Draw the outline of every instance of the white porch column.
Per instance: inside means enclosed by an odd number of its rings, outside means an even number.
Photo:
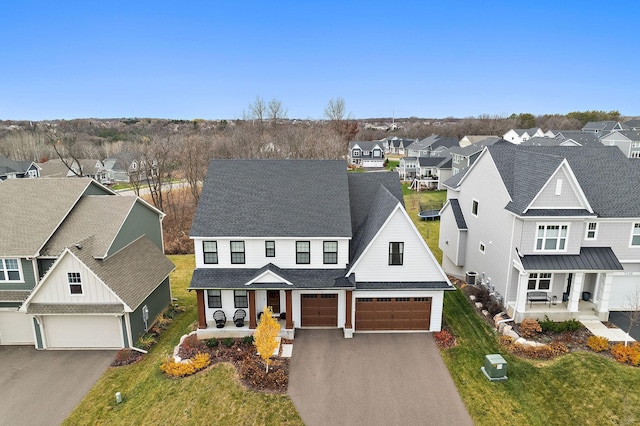
[[[597,306],[598,312],[609,312],[609,307],[610,295],[613,279],[613,273],[603,273],[604,277],[604,281],[602,290],[601,297]]]
[[[516,299],[516,311],[521,313],[526,311],[527,297],[528,273],[524,273],[520,272],[518,275],[517,298]]]
[[[579,312],[579,302],[581,294],[583,289],[584,273],[580,272],[574,274],[573,280],[571,288],[571,292],[569,296],[568,310],[571,312]]]

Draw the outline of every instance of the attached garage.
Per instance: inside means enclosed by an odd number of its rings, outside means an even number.
[[[120,317],[115,316],[81,315],[73,315],[61,316],[46,316],[43,321],[44,325],[44,334],[46,337],[46,346],[50,349],[118,349],[123,347],[123,336]]]
[[[301,313],[302,327],[337,327],[338,307],[338,294],[301,294]]]
[[[411,330],[423,330],[428,331],[430,328],[431,308],[432,298],[428,297],[406,297],[384,298],[379,297],[377,298],[356,298],[355,331],[362,331]]]
[[[15,345],[34,344],[33,321],[32,317],[23,313],[13,310],[9,311],[0,311],[0,345]]]
[[[640,294],[640,275],[633,275],[629,276],[614,276],[613,282],[611,288],[609,307],[609,310],[617,311],[621,310],[626,311],[631,309],[631,304],[635,304],[638,302],[634,299]]]

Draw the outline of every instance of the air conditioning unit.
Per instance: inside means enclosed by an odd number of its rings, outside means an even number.
[[[478,273],[474,271],[467,271],[465,275],[465,280],[467,284],[471,285],[475,285],[477,280]]]

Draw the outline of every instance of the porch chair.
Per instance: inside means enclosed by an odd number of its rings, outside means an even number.
[[[226,316],[222,310],[217,310],[213,313],[213,317],[216,323],[216,327],[218,328],[222,328],[225,326],[226,320]]]
[[[246,315],[246,313],[244,309],[237,309],[234,314],[233,318],[234,324],[235,322],[236,327],[240,327],[244,326],[244,322]]]

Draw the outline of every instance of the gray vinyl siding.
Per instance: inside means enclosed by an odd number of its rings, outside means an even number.
[[[105,189],[103,188],[97,184],[93,183],[91,183],[86,189],[83,194],[83,196],[86,195],[113,195]]]
[[[516,241],[517,246],[522,254],[539,254],[543,253],[550,254],[579,254],[584,236],[584,220],[568,220],[564,218],[556,219],[546,217],[539,220],[527,220],[523,222],[521,239]],[[566,246],[566,250],[561,252],[551,251],[535,251],[537,235],[537,229],[538,225],[556,225],[568,224],[568,230]]]
[[[143,235],[150,239],[160,250],[163,250],[161,228],[161,224],[157,213],[145,206],[140,202],[136,202],[123,224],[109,250],[108,255],[113,254]]]
[[[439,246],[445,256],[456,266],[464,266],[465,262],[466,242],[466,236],[467,232],[457,229],[456,221],[452,209],[449,204],[442,213],[439,240]]]
[[[30,290],[35,287],[36,283],[32,261],[27,260],[23,258],[20,261],[22,272],[23,282],[4,282],[0,283],[0,290]]]
[[[630,247],[631,237],[634,223],[640,223],[640,218],[635,221],[631,220],[627,221],[595,221],[598,223],[597,240],[584,240],[582,243],[583,246],[592,247],[611,247],[619,260],[631,260],[640,258],[640,247]],[[583,225],[582,234],[582,238],[584,238],[586,224],[588,221]]]
[[[17,309],[23,304],[20,302],[0,302],[0,308],[13,308]]]
[[[504,209],[510,199],[497,170],[490,155],[486,152],[468,173],[458,195],[459,202],[468,228],[465,261],[465,270],[478,272],[480,274],[484,273],[486,278],[490,278],[492,284],[500,294],[505,295],[511,264],[513,250],[512,246],[511,235],[514,219],[513,215]],[[479,201],[477,217],[472,214],[472,203],[474,199]],[[480,242],[484,243],[485,247],[484,255],[479,250]]]
[[[538,196],[532,204],[531,208],[575,208],[577,209],[584,208],[578,195],[572,187],[570,183],[570,177],[566,174],[564,170],[560,170],[557,175],[552,178],[548,183],[547,186],[543,188]],[[562,178],[561,195],[555,195],[556,191],[557,180]]]
[[[135,344],[136,340],[145,332],[143,319],[142,318],[142,310],[143,306],[147,305],[149,312],[148,326],[151,326],[157,316],[167,307],[171,300],[171,295],[169,282],[169,278],[166,278],[135,310],[135,311],[129,314],[131,328],[132,340]]]

